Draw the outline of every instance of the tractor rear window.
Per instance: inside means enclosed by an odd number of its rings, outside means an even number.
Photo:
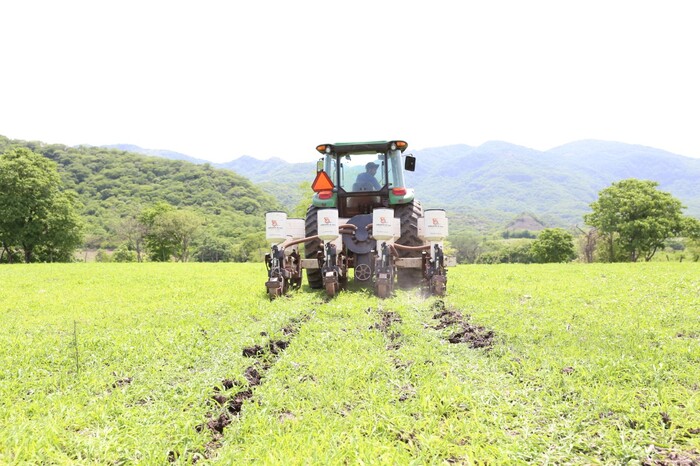
[[[393,179],[396,168],[392,166],[391,159],[389,159],[389,164],[388,171],[390,178],[387,182],[386,156],[382,153],[377,154],[355,154],[341,157],[340,167],[341,171],[340,182],[341,187],[347,191],[352,192],[379,191],[388,183],[390,187],[394,185]]]

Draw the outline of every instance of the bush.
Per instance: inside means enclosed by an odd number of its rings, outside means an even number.
[[[128,262],[137,262],[137,255],[135,251],[129,250],[128,245],[123,244],[113,253],[111,258],[113,262],[119,262],[123,263]]]
[[[98,250],[95,257],[95,261],[98,262],[102,262],[104,263],[113,261],[112,260],[111,255],[107,252],[105,250],[99,249],[101,250]]]

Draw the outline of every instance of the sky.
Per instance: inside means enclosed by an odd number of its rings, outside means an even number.
[[[456,144],[478,145],[496,139],[544,151],[580,139],[602,139],[649,146],[692,157],[700,157],[700,33],[694,1],[603,0],[515,0],[410,2],[389,0],[319,1],[132,1],[23,0],[0,3],[0,136],[70,145],[134,144],[148,149],[165,149],[216,162],[226,162],[244,155],[260,158],[279,157],[292,162],[316,160],[315,146],[322,143],[404,139],[412,150]]]

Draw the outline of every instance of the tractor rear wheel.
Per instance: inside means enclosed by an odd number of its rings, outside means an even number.
[[[306,237],[316,236],[318,234],[317,215],[318,208],[312,205],[307,210],[305,226],[305,233]],[[318,289],[323,288],[323,281],[321,271],[320,269],[308,269],[307,267],[306,272],[307,278],[309,285],[312,289]],[[316,259],[318,251],[322,248],[322,243],[320,239],[315,239],[304,243],[305,247],[305,258],[310,259]]]
[[[423,242],[418,236],[418,224],[419,220],[423,215],[423,209],[420,201],[415,200],[407,204],[399,205],[395,207],[395,216],[401,219],[401,236],[395,243],[406,246],[422,246]],[[398,270],[397,277],[397,285],[401,288],[410,288],[418,286],[422,283],[423,277],[423,273],[421,269],[413,269],[403,268]],[[400,257],[421,257],[421,251],[400,251]]]

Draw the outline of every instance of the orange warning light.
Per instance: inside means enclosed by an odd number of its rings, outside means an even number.
[[[317,193],[321,191],[329,191],[333,189],[334,185],[328,175],[325,171],[318,171],[315,179],[311,186],[313,191]]]

